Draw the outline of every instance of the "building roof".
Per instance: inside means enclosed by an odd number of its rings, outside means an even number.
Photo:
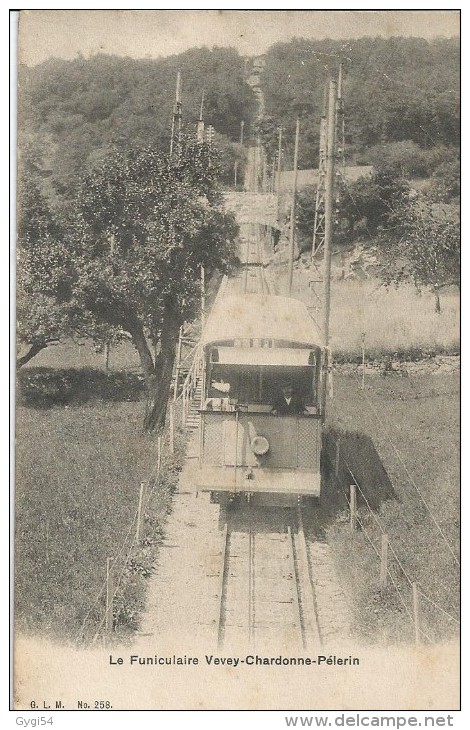
[[[241,296],[226,296],[216,303],[207,321],[201,340],[203,345],[237,340],[266,339],[311,346],[321,347],[323,340],[321,332],[311,317],[304,303],[296,299],[258,294],[249,294]]]
[[[344,175],[346,182],[351,183],[356,181],[361,177],[371,177],[373,170],[373,166],[368,165],[360,166],[353,166],[349,165],[344,167]],[[298,189],[310,185],[315,185],[318,183],[319,173],[317,169],[309,169],[305,170],[298,170],[297,175],[297,185]],[[281,172],[281,178],[280,182],[282,191],[287,192],[291,191],[293,187],[294,173],[292,170],[285,170]]]

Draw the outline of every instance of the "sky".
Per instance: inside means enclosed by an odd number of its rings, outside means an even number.
[[[101,52],[137,58],[167,56],[180,53],[192,47],[235,46],[242,55],[252,56],[262,54],[275,42],[288,40],[294,37],[315,38],[355,38],[363,36],[403,35],[428,38],[459,35],[459,11],[409,11],[405,10],[383,11],[300,10],[296,11],[191,10],[23,10],[20,15],[20,60],[29,65],[35,65],[52,56],[71,60],[80,52],[86,57]]]

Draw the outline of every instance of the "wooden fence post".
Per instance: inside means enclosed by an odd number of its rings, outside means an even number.
[[[145,482],[141,482],[140,485],[139,498],[137,515],[136,536],[136,542],[140,542],[142,537],[143,519],[143,508],[145,489]]]
[[[104,349],[105,370],[107,373],[109,370],[110,354],[111,346],[110,348],[110,343],[106,343]]]
[[[350,486],[350,528],[353,533],[356,529],[357,525],[357,504],[356,487],[355,483]]]
[[[170,404],[169,409],[169,449],[171,454],[175,453],[174,452],[174,408],[173,404]]]
[[[415,643],[418,644],[420,643],[420,628],[419,621],[420,617],[419,612],[419,596],[417,584],[418,583],[414,582],[412,584],[413,608],[414,625],[415,633]]]
[[[388,571],[388,534],[382,534],[381,545],[381,553],[380,576],[380,586],[383,590],[387,585]]]
[[[339,475],[340,457],[340,439],[338,438],[335,445],[336,446],[335,459],[335,476],[337,479]]]
[[[162,437],[158,435],[157,440],[157,472],[159,475],[160,469],[161,471],[162,455]]]
[[[179,378],[181,366],[182,348],[183,326],[181,325],[179,330],[179,334],[177,352],[176,359],[175,376],[173,396],[173,401],[176,402],[178,395],[178,390]]]
[[[105,626],[106,639],[108,639],[113,629],[113,608],[114,586],[114,581],[113,564],[114,560],[112,557],[108,557],[106,561],[106,603]]]
[[[362,333],[361,338],[362,363],[362,378],[361,389],[364,390],[365,388],[365,333]]]

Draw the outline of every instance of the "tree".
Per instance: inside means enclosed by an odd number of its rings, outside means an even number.
[[[338,245],[350,244],[360,234],[360,225],[365,226],[368,233],[375,235],[377,231],[395,227],[395,211],[402,206],[408,206],[410,195],[409,184],[392,170],[388,168],[375,170],[372,175],[359,178],[354,182],[338,186],[340,198],[338,214],[339,219],[335,231],[335,240]],[[310,249],[312,242],[315,214],[316,192],[315,186],[309,186],[299,191],[296,214],[298,235],[301,250]]]
[[[339,65],[343,61],[343,95],[345,104],[346,142],[358,149],[388,142],[412,141],[424,148],[459,144],[459,38],[436,39],[431,41],[417,38],[365,38],[316,40],[296,38],[286,43],[276,43],[267,50],[265,70],[261,77],[266,113],[275,119],[277,125],[287,130],[287,138],[292,137],[296,117],[301,116],[302,138],[318,139],[318,123],[324,104],[323,98],[325,82],[329,72],[336,78]],[[312,167],[315,163],[315,148],[311,145],[300,150],[299,167]]]
[[[353,183],[346,185],[341,201],[341,214],[347,222],[350,237],[354,236],[356,225],[363,220],[369,233],[376,233],[379,228],[387,228],[394,225],[394,219],[395,211],[401,206],[407,207],[410,193],[410,189],[407,181],[399,176],[392,168],[379,168],[370,176],[360,178]]]
[[[216,270],[227,270],[232,259],[231,246],[238,231],[233,216],[224,212],[217,186],[218,167],[216,153],[207,146],[186,141],[171,159],[152,150],[112,151],[82,182],[76,205],[76,215],[70,237],[75,250],[77,276],[74,291],[76,299],[96,320],[128,332],[139,354],[148,396],[145,429],[163,427],[180,324],[194,317],[198,310],[200,298],[200,270],[202,265],[209,276]]]
[[[227,187],[233,187],[235,178],[235,166],[237,170],[237,185],[242,184],[244,179],[247,155],[246,154],[246,148],[238,142],[232,142],[224,135],[219,134],[215,131],[214,140],[214,144],[218,152],[219,160],[220,182]]]
[[[401,213],[397,212],[396,220],[400,222],[401,235],[395,239],[384,240],[379,249],[383,265],[382,278],[387,285],[394,284],[398,286],[402,282],[412,280],[418,290],[429,288],[433,291],[435,298],[435,308],[437,313],[441,313],[440,291],[443,287],[460,284],[460,223],[452,216],[444,214],[433,206],[424,207],[416,203]]]
[[[28,350],[17,358],[18,369],[26,364],[44,349],[68,337],[89,337],[100,343],[118,341],[121,336],[119,331],[96,321],[91,314],[83,309],[75,297],[76,269],[72,248],[67,241],[67,226],[64,220],[60,221],[52,212],[44,195],[41,191],[35,171],[28,160],[24,162],[22,182],[19,189],[18,206],[17,289],[17,332],[18,344],[26,346]]]
[[[460,197],[460,161],[457,157],[453,159],[443,162],[437,167],[432,176],[428,192],[428,197],[435,202],[448,203],[455,200]]]
[[[71,262],[70,253],[63,244],[63,233],[57,221],[52,214],[45,198],[32,174],[25,174],[24,179],[19,189],[18,204],[17,293],[17,333],[19,343],[27,346],[29,350],[18,358],[17,363],[20,368],[50,344],[59,341],[62,336],[69,334],[73,328],[73,306],[71,306]],[[31,173],[30,165],[26,164],[26,170]]]
[[[234,48],[199,48],[169,58],[151,59],[135,59],[99,54],[87,59],[81,57],[71,60],[51,59],[32,68],[21,66],[19,76],[20,133],[33,136],[35,147],[44,146],[43,164],[49,168],[51,193],[61,201],[72,201],[76,198],[77,183],[86,170],[107,152],[110,146],[169,149],[170,123],[174,101],[176,73],[182,71],[183,124],[189,133],[195,133],[200,111],[201,98],[204,91],[204,119],[229,141],[239,141],[241,120],[245,121],[247,131],[256,112],[256,101],[253,91],[244,79],[244,60]]]

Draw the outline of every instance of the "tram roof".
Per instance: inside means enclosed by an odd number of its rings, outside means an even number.
[[[305,304],[299,300],[285,297],[254,294],[235,296],[227,296],[216,302],[208,319],[201,340],[203,345],[234,340],[261,339],[268,339],[317,347],[321,347],[323,338],[320,330],[311,317]]]

